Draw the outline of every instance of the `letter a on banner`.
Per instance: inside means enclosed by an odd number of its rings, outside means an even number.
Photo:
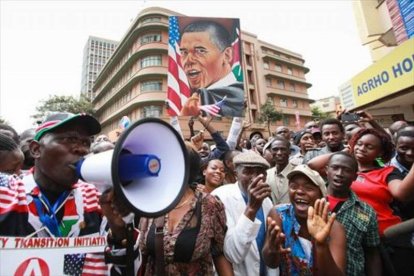
[[[47,264],[44,260],[40,258],[34,257],[35,258],[31,258],[27,259],[20,264],[17,269],[15,273],[15,275],[31,276],[31,275],[42,276],[49,276],[50,274],[49,269]]]

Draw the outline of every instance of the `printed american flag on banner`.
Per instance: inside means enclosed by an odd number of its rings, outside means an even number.
[[[200,109],[205,112],[212,116],[221,117],[221,116],[219,113],[221,109],[221,107],[225,104],[226,96],[223,99],[218,102],[214,104],[208,105],[204,105],[200,106]]]
[[[83,253],[79,254],[64,254],[64,269],[63,273],[66,275],[88,276],[99,275],[109,275],[108,267],[105,263],[104,257],[103,253]]]
[[[178,20],[176,16],[169,16],[169,44],[168,53],[169,57],[168,66],[168,80],[167,99],[168,107],[167,111],[170,116],[178,116],[182,108],[182,104],[190,97],[190,90],[187,78],[181,64],[181,56],[179,47],[178,42],[180,38],[179,28],[178,24]]]

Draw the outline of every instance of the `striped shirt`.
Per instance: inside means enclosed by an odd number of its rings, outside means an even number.
[[[15,177],[9,177],[6,182],[4,176],[0,176],[2,180],[0,187],[0,236],[11,236],[20,237],[24,236],[45,237],[51,236],[50,232],[40,219],[34,198],[40,198],[41,192],[35,181],[31,172],[22,179]],[[105,226],[107,221],[103,219],[98,201],[100,196],[98,191],[94,185],[79,181],[73,185],[67,197],[55,212],[59,222],[59,232],[62,237],[75,237],[88,235],[95,236],[106,236]],[[75,260],[75,256],[67,256],[67,264],[65,264],[66,269],[78,268],[82,270],[82,275],[109,275],[112,271],[111,275],[123,274],[116,265],[110,270],[105,263],[104,254],[103,253],[95,253],[81,254]],[[46,213],[48,209],[42,200],[44,211]]]

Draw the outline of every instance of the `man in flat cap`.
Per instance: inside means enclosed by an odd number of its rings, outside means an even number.
[[[212,194],[218,196],[224,204],[226,213],[228,230],[225,237],[224,252],[227,258],[232,262],[235,275],[269,275],[277,272],[268,270],[263,261],[261,254],[262,249],[265,238],[265,219],[272,206],[270,198],[271,190],[269,186],[265,181],[266,177],[266,171],[269,167],[268,162],[262,157],[256,153],[250,151],[239,154],[233,158],[233,162],[235,166],[238,182],[222,186],[214,190]]]

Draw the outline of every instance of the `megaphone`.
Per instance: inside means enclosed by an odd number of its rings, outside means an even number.
[[[114,187],[115,195],[125,202],[133,212],[141,217],[159,217],[174,208],[181,198],[188,182],[188,162],[187,151],[183,140],[174,128],[162,120],[155,118],[146,118],[138,121],[127,128],[120,136],[113,150],[92,155],[78,162],[76,168],[77,174],[82,180],[96,185],[100,191],[110,187]]]

